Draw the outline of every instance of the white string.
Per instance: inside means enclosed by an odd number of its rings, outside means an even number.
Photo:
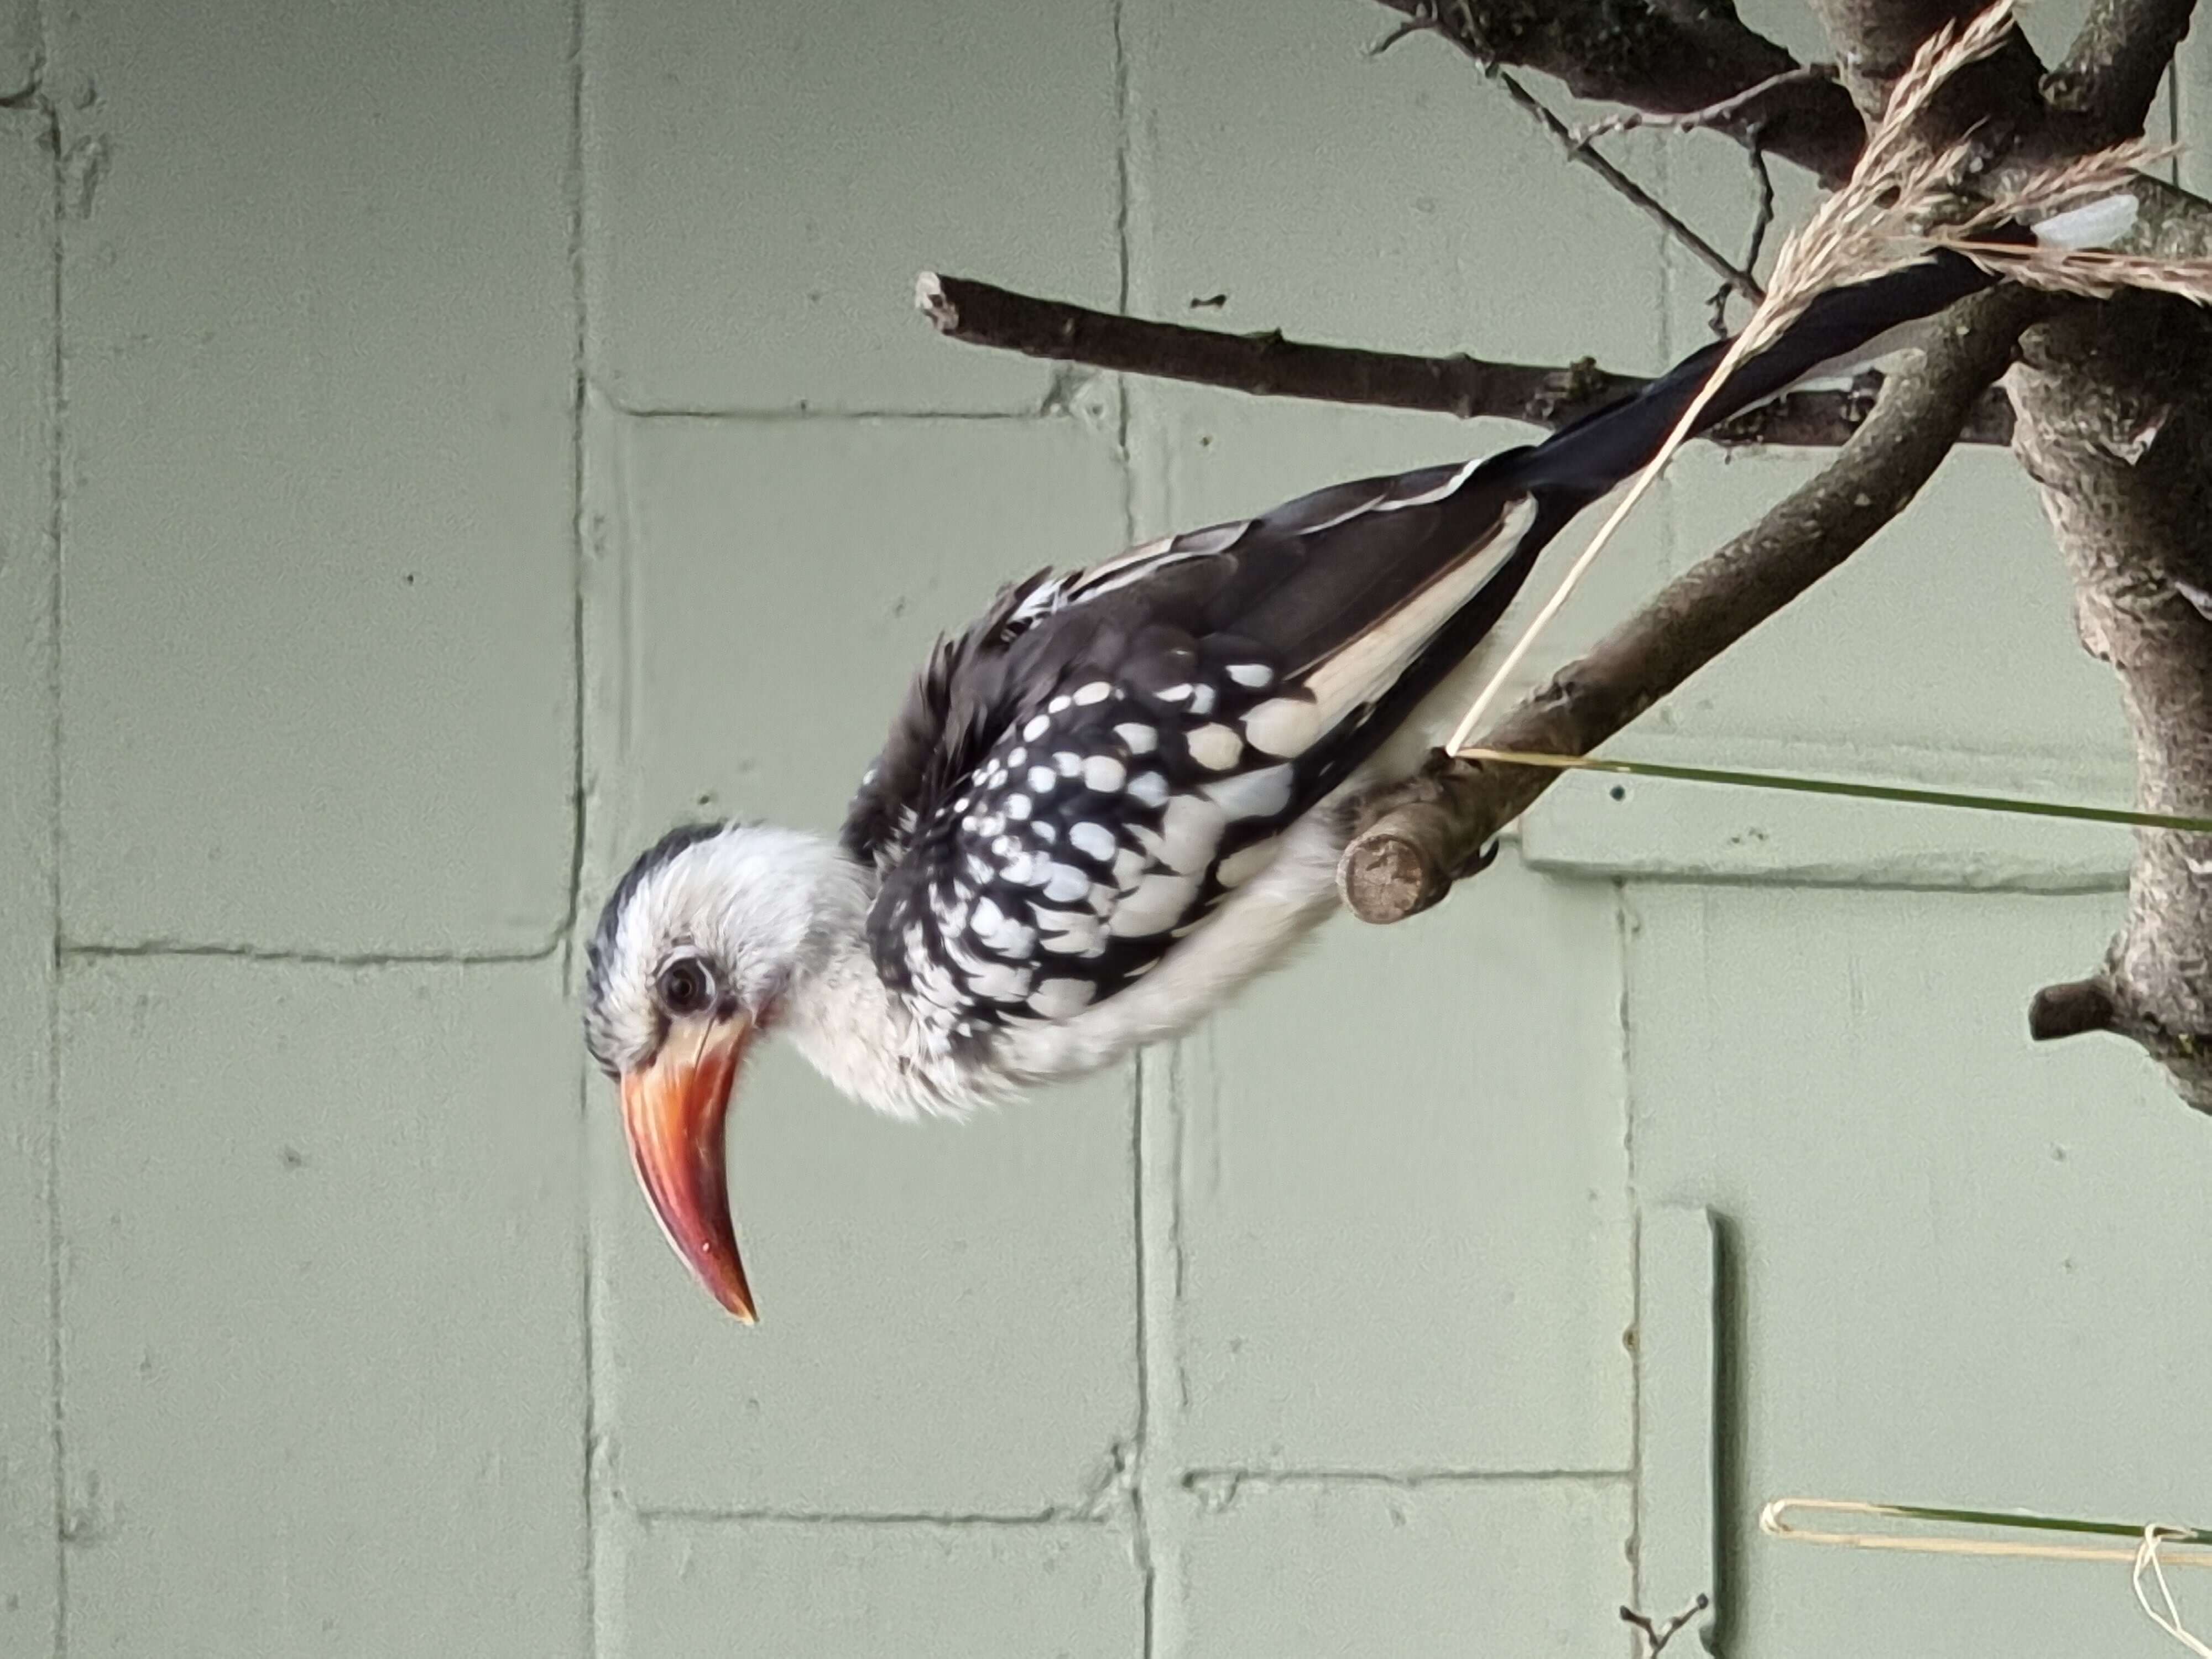
[[[2154,1624],[2199,1659],[2212,1659],[2212,1647],[2190,1632],[2183,1624],[2179,1608],[2166,1580],[2159,1547],[2163,1538],[2180,1535],[2176,1529],[2154,1524],[2145,1527],[2142,1540],[2136,1552],[2130,1581],[2139,1606]],[[2144,1583],[2147,1572],[2155,1582],[2164,1611],[2154,1607]]]
[[[1705,381],[1658,452],[1638,473],[1632,485],[1508,652],[1462,716],[1445,748],[1455,755],[1462,750],[1509,678],[1580,583],[1585,573],[1687,438],[1693,423],[1741,359],[1751,354],[1743,343],[1752,337],[1748,325]]]

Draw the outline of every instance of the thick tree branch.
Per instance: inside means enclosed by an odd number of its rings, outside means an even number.
[[[2040,494],[2075,583],[2077,623],[2085,647],[2116,670],[2137,755],[2137,799],[2150,810],[2199,815],[2212,809],[2212,621],[2200,599],[2212,604],[2212,325],[2179,301],[2133,295],[2102,306],[2081,307],[2034,331],[2010,380],[2022,417],[2015,445]],[[2126,918],[2100,971],[2089,981],[2044,992],[2031,1015],[2031,1031],[2045,1037],[2106,1029],[2133,1038],[2165,1065],[2185,1100],[2212,1112],[2212,837],[2147,830],[2137,833]]]
[[[2079,131],[2070,135],[2082,149],[2112,143],[2142,133],[2145,117],[2164,81],[2168,67],[2189,26],[2195,0],[2097,0],[2062,66],[2047,76],[2042,88],[2045,100],[2057,114],[2081,123]]]
[[[1808,0],[1829,33],[1846,88],[1870,120],[1884,107],[1891,85],[1901,75],[1924,40],[1946,22],[1964,21],[1984,10],[1990,0]],[[1985,154],[2007,150],[2022,129],[2039,124],[2043,113],[2039,95],[2041,65],[2025,37],[2015,30],[2002,51],[1959,73],[1934,100],[1925,118],[1930,129],[1955,134],[1979,124]]]
[[[1659,114],[1681,114],[1717,105],[1797,66],[1789,52],[1741,24],[1730,6],[1712,4],[1625,5],[1615,0],[1382,0],[1382,3],[1425,27],[1433,27],[1483,62],[1522,67],[1554,76],[1578,97],[1612,102]],[[1831,185],[1847,175],[1863,140],[1863,124],[1841,87],[1820,81],[1787,81],[1741,106],[1725,124],[1731,131],[1762,128],[1769,151],[1804,167]]]
[[[1867,422],[1826,471],[1771,511],[1760,523],[1674,581],[1480,739],[1482,747],[1586,754],[1842,562],[1902,509],[1935,471],[1985,389],[2006,367],[2014,341],[2044,302],[2022,290],[2004,289],[1975,297],[1953,313],[1953,325],[1931,347],[1920,373],[1891,382]],[[1351,908],[1369,921],[1396,921],[1437,902],[1457,878],[1477,866],[1483,846],[1556,780],[1552,770],[1447,759],[1439,754],[1415,779],[1379,791],[1358,806],[1360,828],[1340,865],[1340,880]]]
[[[951,339],[1115,371],[1196,382],[1252,394],[1510,419],[1554,428],[1628,394],[1646,382],[1588,362],[1553,368],[1487,361],[1461,355],[1438,358],[1296,342],[1275,333],[1239,334],[1127,317],[1023,295],[962,277],[925,273],[916,284],[917,307]],[[1869,376],[1864,387],[1844,392],[1796,393],[1747,413],[1710,434],[1720,444],[1827,447],[1844,443],[1863,424],[1877,380]],[[1966,441],[1996,445],[2010,442],[2012,409],[2001,394],[1992,393],[1976,405],[1963,436]]]
[[[2027,337],[2022,362],[2008,378],[2022,417],[2014,447],[2035,482],[2075,584],[2077,623],[2085,647],[2115,668],[2135,741],[2138,800],[2194,813],[2212,799],[2212,321],[2174,301],[2136,294],[2099,307],[2074,307]],[[2106,1030],[2130,1037],[2163,1064],[2185,1102],[2212,1112],[2212,837],[2138,831],[2125,920],[2098,974],[2040,991],[2029,1008],[2030,1035],[2039,1041]],[[2045,83],[2057,127],[2075,143],[2100,143],[2138,131],[2193,9],[2184,0],[2099,0],[2063,64]],[[2144,215],[2136,239],[2142,248],[2201,254],[2212,241],[2212,210],[2195,197],[2146,180],[2136,191]]]

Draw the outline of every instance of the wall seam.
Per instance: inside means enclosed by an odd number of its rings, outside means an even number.
[[[1633,1468],[1568,1468],[1504,1469],[1437,1468],[1400,1470],[1366,1470],[1346,1468],[1298,1469],[1196,1468],[1183,1471],[1179,1482],[1188,1491],[1290,1486],[1383,1487],[1401,1491],[1436,1487],[1575,1485],[1618,1486],[1635,1480]]]
[[[1645,1427],[1643,1394],[1645,1340],[1642,1240],[1643,1210],[1637,1154],[1630,968],[1632,925],[1626,882],[1616,879],[1613,883],[1617,981],[1617,1011],[1625,1184],[1629,1231],[1630,1331],[1634,1338],[1630,1355],[1630,1512],[1627,1551],[1632,1593],[1638,1607],[1644,1605],[1644,1538]]]
[[[43,111],[52,176],[50,216],[51,296],[47,428],[49,591],[48,597],[48,890],[52,936],[48,976],[48,1136],[46,1199],[49,1260],[50,1377],[55,1562],[54,1659],[66,1659],[68,1642],[70,1510],[65,1404],[64,1275],[61,1169],[62,1125],[63,788],[62,628],[66,510],[65,443],[67,408],[64,215],[66,184],[59,107],[46,92],[37,92],[31,106]],[[55,56],[48,33],[56,25],[40,14],[41,70],[50,72]]]
[[[230,943],[194,943],[156,940],[121,943],[86,943],[57,939],[56,951],[60,961],[91,961],[150,958],[214,958],[252,963],[345,968],[434,966],[458,967],[543,963],[562,956],[562,947],[558,941],[529,950],[474,951],[326,951]]]
[[[628,1510],[629,1518],[645,1529],[659,1525],[723,1526],[777,1525],[800,1528],[834,1526],[905,1528],[1018,1530],[1021,1529],[1106,1529],[1113,1522],[1109,1512],[1055,1507],[1027,1512],[953,1512],[844,1510],[775,1508],[729,1508],[656,1505]]]
[[[1068,398],[1056,392],[1040,403],[1019,408],[968,410],[912,407],[803,408],[628,404],[611,396],[605,387],[592,388],[612,414],[627,420],[643,422],[681,421],[766,425],[830,425],[872,422],[985,423],[1044,424],[1081,421]]]
[[[575,937],[580,921],[589,828],[586,696],[586,571],[590,530],[588,514],[589,284],[586,266],[587,198],[586,131],[587,86],[587,0],[571,0],[568,54],[569,132],[565,178],[573,331],[570,416],[571,749],[570,797],[572,829],[566,908],[557,939],[564,995],[575,988]],[[600,1428],[598,1395],[596,1261],[589,1123],[590,1076],[580,1060],[575,1066],[577,1152],[575,1206],[579,1372],[581,1392],[579,1456],[580,1533],[580,1651],[595,1658],[600,1650],[599,1607],[600,1518],[595,1476]]]
[[[1140,1056],[1129,1061],[1131,1116],[1129,1161],[1132,1185],[1132,1232],[1136,1422],[1127,1478],[1132,1553],[1139,1586],[1139,1659],[1154,1659],[1158,1646],[1158,1571],[1153,1557],[1147,1489],[1152,1479],[1152,1396],[1149,1248],[1146,1187],[1148,1177],[1146,1120],[1151,1103],[1152,1068]],[[1115,251],[1115,307],[1128,311],[1133,259],[1131,235],[1132,120],[1130,64],[1126,29],[1127,0],[1112,0],[1109,15],[1112,76],[1115,116],[1114,244]],[[1123,544],[1136,541],[1134,465],[1131,446],[1130,386],[1127,376],[1115,375],[1113,436],[1121,475]]]

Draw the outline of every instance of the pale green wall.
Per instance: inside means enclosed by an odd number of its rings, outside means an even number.
[[[1386,18],[1357,0],[946,0],[938,4],[481,0],[465,5],[1,1],[0,120],[0,1653],[27,1656],[1257,1656],[1625,1653],[1617,1603],[1673,1607],[1711,1582],[1717,1509],[1731,1651],[1744,1657],[2162,1652],[2115,1571],[1916,1561],[1777,1546],[1752,1528],[1765,1499],[1796,1492],[2212,1518],[2211,1134],[2118,1042],[2028,1048],[2026,994],[2092,963],[2115,915],[2122,836],[1642,785],[1563,784],[1501,865],[1437,914],[1390,932],[1347,923],[1180,1052],[962,1128],[872,1121],[773,1054],[735,1120],[732,1179],[767,1322],[740,1330],[684,1280],[635,1197],[605,1085],[581,1063],[571,1004],[577,930],[640,840],[702,806],[832,823],[912,662],[1004,578],[1365,471],[1518,440],[1508,426],[1283,406],[1072,374],[942,343],[907,307],[922,266],[1137,310],[1340,339],[1652,369],[1699,341],[1705,280],[1432,40],[1363,58]],[[2112,686],[2071,643],[2065,588],[2029,491],[2003,456],[1966,454],[1851,568],[1644,723],[1644,751],[2120,798],[2128,784]],[[1742,524],[1818,458],[1696,455],[1633,526],[1560,631],[1564,647]],[[1637,139],[1628,163],[1729,242],[1748,217],[1741,159],[1722,143]],[[2212,99],[2212,50],[2192,45],[2178,87],[2185,130]],[[1746,8],[1807,52],[1820,42],[1791,0]],[[2031,21],[2048,50],[2081,7],[2051,0]]]

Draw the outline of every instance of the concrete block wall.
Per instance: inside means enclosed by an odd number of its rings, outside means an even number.
[[[574,946],[626,857],[675,817],[723,811],[832,824],[914,661],[1003,580],[1347,477],[1518,440],[1509,426],[1273,404],[1069,372],[941,343],[907,307],[920,267],[1149,313],[1392,346],[1656,368],[1700,338],[1703,281],[1433,42],[1363,58],[1382,19],[1336,0],[1261,10],[1182,0],[738,9],[583,0],[343,8],[0,2],[0,1654],[1186,1656],[1625,1650],[1614,1607],[1720,1590],[1727,1650],[1755,1656],[1992,1645],[2029,1656],[2145,1641],[2118,1582],[1787,1549],[1756,1536],[1758,1504],[1789,1490],[2184,1515],[2212,1464],[2193,1404],[2211,1141],[2118,1044],[2032,1054],[2018,1032],[2025,993],[2099,949],[2126,851],[2118,836],[1571,781],[1546,800],[1500,867],[1438,914],[1388,932],[1345,924],[1199,1037],[1110,1076],[960,1127],[875,1121],[771,1051],[734,1119],[731,1177],[767,1322],[740,1330],[685,1282],[635,1196],[609,1096],[574,1037]],[[2117,795],[2126,778],[2111,687],[2076,652],[2032,498],[2002,457],[1970,456],[1853,569],[1647,723],[1650,750]],[[1814,461],[1691,458],[1564,622],[1563,648],[1741,523]],[[1706,224],[1740,226],[1748,186],[1725,149],[1637,138],[1629,162]],[[2187,131],[2212,71],[2193,46],[2166,108]],[[1806,21],[1777,0],[1747,9],[1808,50]]]

